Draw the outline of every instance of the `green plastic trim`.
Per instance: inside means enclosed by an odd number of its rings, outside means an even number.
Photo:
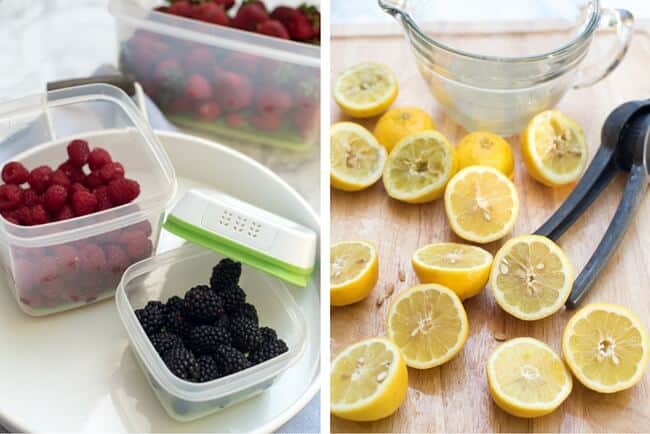
[[[223,254],[233,259],[240,261],[300,287],[306,287],[311,278],[314,268],[305,269],[289,264],[220,236],[207,230],[200,228],[170,214],[163,225],[165,229],[176,235],[194,243]]]

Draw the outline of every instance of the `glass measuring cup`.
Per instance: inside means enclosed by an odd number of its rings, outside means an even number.
[[[488,130],[504,135],[520,133],[532,116],[555,105],[570,87],[576,89],[591,86],[604,78],[620,63],[626,52],[632,35],[633,15],[627,10],[602,8],[599,0],[495,0],[490,3],[490,11],[495,18],[488,21],[458,24],[445,15],[450,9],[449,3],[439,0],[378,0],[379,5],[401,24],[416,60],[417,65],[428,86],[449,117],[468,130]],[[595,31],[601,27],[615,30],[616,42],[607,55],[607,60],[581,65],[589,50]],[[463,8],[484,8],[482,0],[471,0],[463,3]]]

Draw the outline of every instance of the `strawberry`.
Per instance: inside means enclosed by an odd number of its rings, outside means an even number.
[[[238,111],[250,105],[252,100],[253,92],[251,82],[247,77],[230,72],[225,72],[217,83],[216,87],[216,91],[221,107],[228,112]]]
[[[235,3],[235,0],[213,0],[213,2],[219,5],[226,11],[227,11],[233,7]]]
[[[319,118],[319,112],[317,106],[313,109],[306,109],[297,108],[292,115],[292,119],[294,126],[298,132],[303,138],[307,139],[315,135],[318,126]]]
[[[320,39],[320,12],[317,7],[312,5],[308,5],[303,3],[298,8],[308,19],[312,27],[314,34],[314,38]]]
[[[192,17],[198,20],[209,23],[224,26],[229,26],[230,22],[229,18],[224,9],[224,8],[217,4],[212,2],[206,2],[194,7],[192,13]]]
[[[284,39],[289,39],[289,34],[287,30],[284,26],[280,21],[270,19],[265,21],[258,25],[257,30],[258,33],[273,37]]]
[[[183,79],[184,77],[183,70],[179,62],[176,59],[170,58],[160,61],[155,67],[155,68],[151,85],[157,89],[161,88],[168,92],[172,91],[177,92],[183,87]],[[152,92],[149,88],[148,94],[153,95],[156,91]]]
[[[163,13],[169,13],[170,11],[170,7],[168,6],[159,6],[155,8],[154,7],[154,11],[160,12]]]
[[[213,94],[211,85],[202,75],[198,74],[193,74],[188,77],[186,84],[185,94],[193,101],[203,101],[211,99]]]
[[[276,113],[259,113],[251,115],[250,120],[253,125],[259,129],[268,132],[272,132],[278,130],[282,125],[282,117]]]
[[[249,77],[255,74],[259,68],[261,58],[254,55],[242,52],[233,52],[224,58],[223,65],[227,66],[228,70],[249,76]]]
[[[255,107],[259,113],[270,114],[276,114],[281,116],[292,108],[293,102],[292,97],[285,91],[277,88],[267,87],[257,89],[255,96]]]
[[[192,103],[191,99],[186,95],[180,95],[171,99],[170,99],[164,107],[170,113],[175,114],[184,113],[190,110]]]
[[[193,7],[189,0],[177,0],[172,2],[172,3],[169,7],[169,13],[179,16],[186,17],[190,17],[192,13]]]
[[[206,102],[202,103],[197,107],[196,111],[196,115],[201,119],[205,121],[212,122],[219,118],[221,114],[221,109],[217,102],[209,101],[211,102]]]
[[[209,74],[212,68],[216,66],[215,53],[209,48],[205,46],[199,46],[191,49],[183,59],[183,65],[185,70],[189,73],[194,73]]]
[[[271,14],[271,18],[282,22],[288,31],[292,40],[301,41],[307,41],[313,38],[315,34],[313,27],[306,15],[302,11],[295,9],[281,6],[276,8]]]
[[[232,20],[232,26],[239,29],[250,31],[255,31],[260,24],[268,19],[268,15],[263,5],[257,2],[244,2],[237,12],[235,16]]]
[[[154,66],[169,50],[168,45],[161,41],[160,37],[153,33],[141,30],[138,30],[128,42],[128,56],[133,65],[138,65],[138,69],[143,72],[151,71]]]
[[[236,113],[231,113],[226,116],[226,123],[231,127],[238,129],[246,127],[248,124],[246,117],[240,114]]]

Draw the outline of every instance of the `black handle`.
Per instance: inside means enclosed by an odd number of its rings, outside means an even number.
[[[99,84],[101,83],[110,84],[120,88],[128,95],[132,97],[135,95],[135,82],[131,76],[120,74],[115,74],[111,75],[100,75],[83,78],[70,79],[51,82],[47,84],[47,91],[62,89],[75,86],[89,84]]]
[[[576,308],[586,294],[596,281],[604,266],[609,260],[620,243],[640,204],[646,190],[648,181],[647,168],[642,164],[636,164],[631,167],[629,177],[624,190],[622,199],[612,220],[603,238],[590,259],[576,279],[569,297],[565,306],[570,309]]]
[[[609,183],[617,172],[615,161],[613,148],[608,146],[600,146],[588,168],[577,185],[566,200],[555,212],[534,234],[545,236],[556,241],[584,212],[600,193]]]

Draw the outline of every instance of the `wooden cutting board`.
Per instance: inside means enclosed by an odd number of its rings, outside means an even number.
[[[526,322],[515,319],[498,308],[487,291],[465,302],[470,324],[470,336],[460,355],[443,366],[427,370],[409,369],[409,390],[405,402],[394,416],[372,423],[355,423],[331,417],[332,432],[641,432],[650,430],[650,373],[646,373],[640,384],[630,390],[612,395],[603,395],[590,391],[575,380],[572,394],[557,411],[545,417],[529,420],[512,417],[500,410],[492,401],[487,391],[485,365],[488,355],[501,340],[530,335],[545,342],[559,352],[562,331],[572,312],[563,310],[546,320]],[[419,247],[434,241],[459,241],[447,224],[442,201],[421,205],[409,205],[390,199],[380,182],[366,191],[353,193],[331,190],[331,242],[354,239],[369,240],[378,246],[380,269],[379,281],[372,294],[364,301],[348,307],[331,308],[332,358],[347,345],[363,338],[384,334],[385,315],[392,296],[379,306],[378,301],[391,286],[397,292],[418,283],[410,264],[411,255]],[[625,101],[650,97],[650,40],[648,33],[638,32],[624,61],[607,79],[588,89],[568,92],[557,108],[577,121],[585,130],[592,155],[598,146],[602,123],[613,108]],[[466,133],[446,117],[425,86],[403,37],[398,35],[346,36],[332,39],[332,78],[347,66],[366,60],[386,62],[395,72],[400,82],[400,95],[394,106],[416,105],[431,113],[440,131],[455,144]],[[600,301],[618,303],[630,307],[650,328],[650,197],[642,205],[624,240],[585,302]],[[620,199],[624,181],[620,176],[559,241],[577,271],[581,270],[606,230]],[[516,173],[514,181],[520,195],[521,211],[513,235],[531,233],[543,223],[570,193],[572,186],[556,189],[543,186],[529,177],[520,157],[518,137],[509,139],[516,155]],[[332,102],[332,122],[347,119]],[[512,35],[512,44],[529,43],[527,34]],[[607,47],[610,35],[602,35],[594,50]],[[494,254],[502,241],[484,246]],[[362,123],[372,129],[375,119]]]

